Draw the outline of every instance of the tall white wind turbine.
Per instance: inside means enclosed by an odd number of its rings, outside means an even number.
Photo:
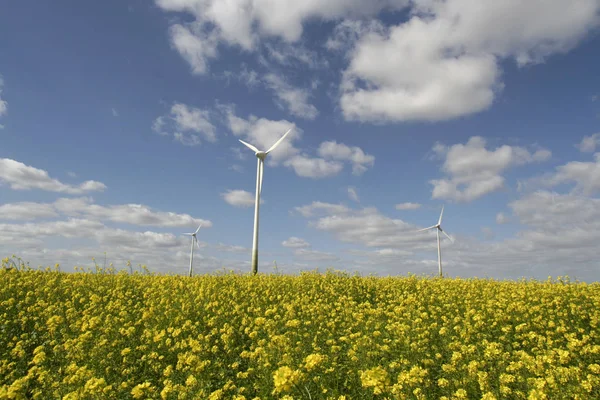
[[[257,161],[257,173],[256,190],[255,205],[254,222],[253,241],[251,265],[253,275],[257,274],[258,270],[258,240],[259,218],[259,214],[260,196],[262,188],[264,161],[267,155],[279,145],[289,133],[292,129],[291,127],[281,138],[266,151],[260,151],[254,146],[241,140],[239,141],[256,153]]]
[[[442,271],[441,251],[440,240],[440,231],[453,242],[455,241],[441,228],[442,217],[444,209],[443,205],[442,208],[439,219],[437,224],[427,228],[421,229],[415,232],[419,232],[426,231],[432,229],[436,229],[437,239],[438,257],[439,273],[440,278],[443,276]]]
[[[196,236],[200,229],[202,225],[203,224],[200,224],[197,229],[194,233],[184,233],[184,235],[190,236],[192,237],[191,246],[190,259],[189,274],[190,278],[193,274],[193,259],[194,245],[194,241],[200,250],[200,246],[199,244]]]

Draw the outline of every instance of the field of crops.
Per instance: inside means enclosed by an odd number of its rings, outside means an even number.
[[[43,272],[2,269],[0,273],[0,398],[129,399],[504,399],[600,399],[600,284],[572,283],[564,280],[505,282],[486,280],[360,277],[342,273],[304,273],[300,276],[223,274],[190,278],[181,276]]]

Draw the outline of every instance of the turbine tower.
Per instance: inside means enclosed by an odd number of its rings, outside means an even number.
[[[260,151],[254,146],[241,140],[239,141],[256,153],[257,161],[257,173],[256,190],[255,205],[254,222],[253,241],[251,265],[253,275],[256,275],[258,271],[258,239],[259,217],[260,193],[261,195],[263,177],[264,161],[267,155],[279,145],[289,133],[292,129],[291,127],[281,138],[266,151]]]
[[[184,233],[184,235],[191,236],[192,238],[191,247],[190,258],[189,273],[189,277],[192,277],[193,273],[193,261],[194,243],[194,241],[200,250],[200,246],[199,244],[196,236],[202,225],[202,222],[198,227],[196,231],[193,233]]]
[[[416,232],[426,231],[432,229],[436,229],[437,239],[438,259],[439,273],[440,278],[443,276],[442,271],[441,251],[440,240],[440,231],[453,242],[455,241],[441,228],[442,217],[444,209],[443,205],[442,208],[439,219],[437,224],[427,228],[421,229]]]

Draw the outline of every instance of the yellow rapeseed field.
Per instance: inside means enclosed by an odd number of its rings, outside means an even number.
[[[404,277],[365,277],[330,271],[323,275],[312,271],[299,276],[218,274],[194,277],[114,273],[67,273],[6,268],[0,269],[0,399],[358,399],[600,399],[600,284],[573,283],[563,278],[546,282]]]

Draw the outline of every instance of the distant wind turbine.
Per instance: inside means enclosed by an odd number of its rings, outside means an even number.
[[[260,151],[254,146],[241,140],[239,141],[256,153],[255,154],[257,158],[257,170],[256,193],[255,202],[254,225],[253,237],[252,258],[251,262],[252,274],[256,275],[258,271],[258,239],[259,217],[259,212],[260,196],[262,188],[263,175],[264,161],[267,155],[279,145],[289,133],[292,129],[291,127],[281,138],[266,151]]]
[[[442,208],[439,219],[437,224],[427,228],[421,229],[415,232],[419,232],[426,231],[432,229],[436,229],[437,238],[438,258],[439,272],[439,276],[442,277],[442,265],[441,256],[440,235],[440,231],[453,242],[455,241],[441,228],[442,217],[444,209],[443,205]]]
[[[194,241],[200,250],[200,246],[199,244],[196,236],[202,225],[202,222],[198,227],[196,231],[193,233],[184,233],[184,235],[190,236],[192,237],[191,248],[190,257],[189,276],[192,277],[193,273],[193,259],[194,245]]]

